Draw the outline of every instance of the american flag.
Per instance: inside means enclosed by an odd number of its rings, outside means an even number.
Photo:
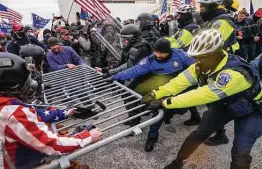
[[[161,15],[159,19],[160,21],[160,23],[165,21],[167,16],[167,0],[164,0],[163,3],[161,13]]]
[[[181,1],[183,0],[173,0],[173,5],[172,3],[173,9],[177,9],[181,6],[182,2]]]
[[[196,7],[195,0],[185,0],[185,4],[188,4],[194,6],[192,7]]]
[[[23,17],[22,15],[15,11],[1,4],[0,5],[0,16],[2,19],[6,19],[10,21],[8,22],[21,22]]]
[[[95,17],[100,20],[105,19],[106,19],[109,14],[110,16],[111,11],[98,0],[76,0],[74,1],[78,4],[83,8],[89,13],[91,14]]]

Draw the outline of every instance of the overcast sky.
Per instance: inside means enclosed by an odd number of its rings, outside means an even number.
[[[58,0],[1,0],[0,3],[22,14],[23,16],[23,24],[32,24],[31,13],[34,13],[44,18],[49,19],[51,18],[53,13],[56,15],[60,14],[59,13],[58,4],[55,2]]]

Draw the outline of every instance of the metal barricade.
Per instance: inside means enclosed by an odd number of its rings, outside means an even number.
[[[67,129],[71,132],[77,125],[92,124],[99,128],[103,133],[103,139],[93,144],[89,145],[70,154],[62,156],[58,159],[54,160],[49,164],[37,168],[40,169],[47,169],[56,168],[60,165],[61,168],[66,168],[71,166],[69,160],[77,158],[119,139],[132,134],[138,135],[143,133],[141,129],[151,125],[157,122],[162,118],[164,113],[160,109],[157,116],[144,120],[139,124],[133,127],[127,129],[121,125],[126,122],[150,113],[148,110],[143,110],[145,105],[141,104],[140,103],[141,96],[135,92],[129,89],[125,86],[115,81],[111,83],[106,82],[99,73],[88,65],[82,65],[73,70],[66,69],[46,74],[43,77],[44,81],[52,82],[53,88],[44,91],[47,105],[53,105],[54,107],[63,108],[73,107],[77,106],[88,107],[95,111],[101,111],[96,115],[84,120],[70,118],[59,122],[65,124],[64,127],[57,129],[55,124],[51,125],[53,131],[56,132]],[[97,107],[95,103],[97,101],[103,103],[107,108],[102,112],[100,107]],[[132,111],[137,111],[136,116],[128,117],[126,114]],[[106,133],[112,129],[114,129],[114,134],[109,135]]]

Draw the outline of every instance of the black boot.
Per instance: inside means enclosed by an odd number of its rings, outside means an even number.
[[[190,126],[199,125],[201,121],[201,117],[199,116],[191,116],[191,118],[189,120],[185,121],[184,120],[184,125]]]
[[[154,148],[154,147],[158,140],[158,138],[148,138],[145,145],[145,151],[147,152],[151,152]]]
[[[141,117],[138,117],[138,118],[122,123],[125,125],[130,125],[131,127],[135,126],[139,124],[141,120]],[[128,118],[129,118],[129,117],[128,116]]]
[[[215,136],[211,137],[204,141],[205,144],[210,146],[214,146],[222,144],[226,144],[230,141],[229,140],[225,133],[225,130],[220,130],[222,131],[217,132]]]
[[[181,161],[175,160],[173,161],[168,165],[163,169],[182,169],[183,167],[183,162]]]

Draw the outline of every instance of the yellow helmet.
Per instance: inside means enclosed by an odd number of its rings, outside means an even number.
[[[230,11],[235,12],[238,10],[239,6],[239,1],[237,0],[223,0],[222,3],[222,4],[226,9]]]

